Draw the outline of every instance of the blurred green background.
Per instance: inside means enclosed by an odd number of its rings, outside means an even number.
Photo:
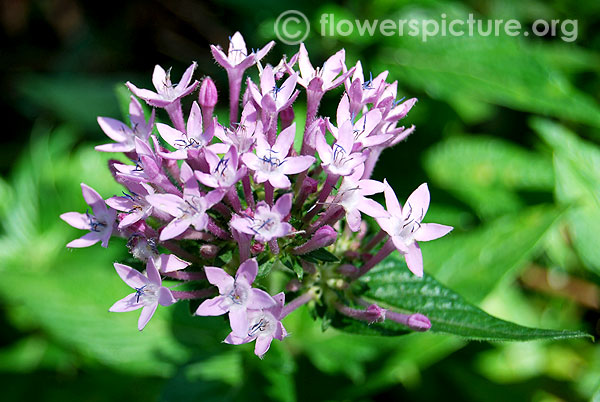
[[[342,400],[579,401],[591,399],[600,385],[600,348],[587,340],[515,343],[468,343],[452,335],[414,334],[397,338],[372,338],[343,334],[331,328],[323,333],[304,308],[284,322],[291,335],[284,343],[275,342],[263,362],[253,355],[250,347],[221,345],[228,326],[221,318],[191,318],[185,304],[159,311],[142,334],[136,328],[137,314],[109,314],[107,308],[128,291],[112,269],[112,263],[129,259],[124,242],[114,238],[108,251],[99,247],[69,251],[63,245],[81,234],[58,219],[60,212],[85,210],[78,183],[86,182],[106,197],[121,192],[106,168],[107,155],[93,152],[93,146],[107,141],[95,121],[97,115],[122,118],[115,93],[127,79],[148,88],[153,67],[157,63],[179,74],[194,60],[198,62],[197,79],[208,74],[216,80],[224,108],[227,78],[210,57],[209,43],[227,44],[227,36],[239,29],[252,49],[274,39],[273,22],[287,8],[305,12],[314,27],[306,42],[313,64],[319,65],[333,52],[344,46],[349,65],[360,59],[367,74],[390,70],[389,81],[399,80],[399,95],[420,99],[405,121],[418,129],[405,143],[385,152],[375,172],[375,179],[387,178],[402,199],[425,180],[431,185],[432,205],[426,220],[456,226],[452,235],[423,246],[426,271],[491,314],[523,325],[559,329],[579,329],[599,336],[600,249],[597,234],[600,227],[600,3],[596,1],[536,0],[440,1],[235,1],[151,0],[87,2],[74,0],[1,0],[0,75],[3,130],[0,163],[0,384],[3,401],[111,401]],[[568,43],[557,37],[434,37],[425,42],[412,36],[322,37],[316,32],[322,12],[349,19],[449,18],[518,19],[525,25],[539,19],[577,19],[578,39]],[[298,47],[279,43],[265,60],[276,64],[282,54],[292,55]],[[334,115],[339,91],[326,98],[320,113]]]

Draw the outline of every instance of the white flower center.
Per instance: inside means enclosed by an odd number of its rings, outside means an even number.
[[[253,316],[249,317],[248,337],[255,338],[261,336],[272,336],[276,329],[276,325],[277,321],[274,316],[270,313],[266,311],[261,311],[263,312],[259,312]]]
[[[147,306],[158,303],[160,286],[150,283],[136,289],[136,302],[140,302]]]

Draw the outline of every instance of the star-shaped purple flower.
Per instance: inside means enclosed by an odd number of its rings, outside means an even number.
[[[305,156],[289,157],[288,154],[293,143],[296,130],[296,126],[294,122],[292,125],[281,132],[272,147],[267,141],[264,135],[257,135],[256,154],[248,153],[242,155],[242,160],[246,166],[254,172],[254,180],[258,183],[262,183],[267,181],[275,188],[289,188],[291,183],[286,175],[299,173],[306,170],[311,166],[315,159],[313,156]]]
[[[119,223],[118,228],[122,229],[148,217],[153,213],[153,207],[146,200],[146,196],[155,193],[155,191],[153,187],[145,183],[128,182],[129,193],[122,193],[125,195],[112,197],[106,200],[106,202],[112,209],[129,213]]]
[[[186,132],[182,132],[163,123],[157,123],[156,127],[160,134],[163,140],[176,149],[174,152],[163,152],[159,150],[158,154],[164,158],[180,160],[187,159],[189,150],[199,150],[203,148],[210,148],[217,152],[223,152],[223,144],[217,144],[209,145],[214,135],[216,124],[210,125],[207,130],[203,130],[202,114],[199,105],[194,101],[192,105],[191,110],[186,126]]]
[[[269,308],[275,306],[276,302],[269,294],[262,290],[250,287],[255,279],[258,272],[258,265],[256,259],[250,259],[241,264],[236,273],[235,278],[226,273],[223,269],[209,266],[204,267],[207,278],[209,282],[217,287],[219,291],[219,296],[204,301],[198,308],[194,314],[204,316],[215,316],[229,313],[230,324],[233,332],[239,336],[243,336],[246,332],[248,323],[248,310],[257,310]]]
[[[217,203],[223,198],[224,192],[220,190],[215,190],[210,192],[203,196],[200,195],[198,185],[193,172],[187,163],[184,163],[181,168],[181,178],[184,183],[183,198],[173,194],[155,194],[147,196],[146,199],[152,206],[171,215],[175,218],[161,231],[159,239],[162,241],[174,238],[180,235],[191,225],[198,231],[204,230],[207,226],[208,222],[208,216],[206,211]]]
[[[284,220],[290,212],[292,204],[292,194],[288,193],[280,197],[272,208],[265,202],[259,202],[253,217],[238,218],[231,221],[231,226],[240,232],[254,236],[257,241],[264,242],[268,242],[274,239],[288,235],[293,229],[292,225]]]
[[[209,187],[227,190],[231,188],[246,175],[247,171],[246,166],[239,166],[238,152],[234,146],[230,146],[228,152],[221,158],[215,153],[209,149],[205,149],[205,157],[210,169],[208,174],[199,171],[195,171],[196,178],[203,184]]]
[[[282,312],[285,298],[285,294],[282,292],[272,297],[276,303],[274,306],[257,310],[248,311],[247,318],[247,324],[242,334],[234,332],[230,333],[224,341],[225,343],[237,345],[256,341],[255,346],[255,354],[262,359],[268,350],[273,339],[283,340],[288,334],[281,322],[282,317]]]
[[[115,119],[104,117],[97,117],[98,123],[105,134],[117,143],[113,143],[100,145],[95,147],[96,151],[109,152],[130,152],[135,150],[135,138],[137,137],[147,142],[154,126],[155,114],[155,110],[153,109],[149,120],[146,122],[142,107],[139,101],[133,96],[131,96],[129,111],[131,127]]]
[[[130,82],[125,83],[133,94],[142,99],[152,106],[164,108],[174,103],[195,90],[199,82],[195,81],[190,85],[193,73],[196,67],[195,61],[184,73],[178,84],[172,84],[170,76],[170,69],[166,71],[160,66],[156,65],[153,73],[152,80],[156,92],[145,89],[140,89]]]
[[[149,258],[147,263],[146,270],[147,276],[145,276],[133,268],[123,264],[115,263],[114,266],[118,274],[125,283],[136,291],[118,301],[108,310],[114,312],[126,312],[136,310],[142,308],[138,323],[138,329],[142,331],[156,311],[158,304],[165,306],[171,305],[177,301],[170,290],[162,285],[162,280],[152,258]]]
[[[379,225],[390,237],[395,247],[405,256],[408,267],[413,273],[419,277],[423,276],[423,264],[422,253],[416,241],[429,241],[442,237],[451,231],[454,227],[432,223],[422,223],[430,202],[430,195],[426,182],[419,186],[408,198],[405,204],[402,208],[391,186],[384,180],[385,188],[384,192],[388,216],[375,218]]]
[[[68,243],[66,247],[71,248],[79,248],[88,247],[100,241],[102,246],[106,248],[111,237],[116,216],[116,211],[107,207],[104,200],[95,190],[81,182],[82,193],[87,204],[92,208],[93,214],[88,213],[68,212],[61,215],[59,217],[73,227],[84,230],[89,230],[91,231],[80,238]]]
[[[323,168],[329,173],[336,176],[347,176],[353,173],[356,167],[362,164],[366,158],[365,154],[358,152],[353,152],[354,140],[353,126],[351,121],[346,121],[339,129],[337,133],[337,141],[330,147],[323,134],[317,132],[316,147],[322,162]]]
[[[340,187],[332,203],[343,207],[346,213],[346,218],[351,231],[356,232],[360,229],[361,219],[361,212],[373,217],[383,216],[387,215],[385,210],[380,204],[373,200],[365,197],[368,195],[379,193],[384,191],[385,187],[383,183],[372,180],[360,180],[363,174],[364,169],[361,165],[353,174],[344,178]]]

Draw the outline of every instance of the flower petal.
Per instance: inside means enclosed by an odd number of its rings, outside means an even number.
[[[84,198],[86,202],[92,209],[95,215],[107,214],[107,208],[105,203],[102,197],[93,189],[87,185],[81,182],[81,187]]]
[[[415,239],[418,241],[428,241],[437,239],[444,236],[454,229],[452,228],[454,227],[433,223],[423,223],[420,227],[415,234]]]
[[[402,218],[402,209],[395,193],[392,187],[388,183],[386,179],[384,179],[384,183],[385,187],[384,192],[387,210],[390,214],[398,218]]]
[[[265,335],[266,336],[260,336],[256,339],[255,348],[255,353],[258,357],[263,358],[263,357],[269,349],[271,343],[274,337]]]
[[[175,238],[181,234],[189,227],[191,223],[191,219],[183,219],[175,218],[165,227],[161,231],[159,239],[163,241]]]
[[[138,297],[136,293],[133,293],[114,303],[109,309],[110,312],[127,312],[131,311],[136,310],[143,307],[145,305],[141,302],[137,301]]]
[[[89,232],[83,236],[70,242],[65,246],[68,248],[82,248],[91,246],[95,244],[101,240],[101,234],[97,232]]]
[[[169,289],[165,287],[161,287],[159,290],[159,298],[158,303],[163,306],[168,306],[173,304],[177,301],[174,297],[172,293]]]
[[[419,277],[423,277],[423,261],[422,254],[420,248],[416,242],[414,242],[407,247],[407,251],[405,255],[406,262],[408,266],[409,270]]]
[[[249,259],[242,263],[239,267],[236,273],[236,280],[240,278],[244,279],[248,285],[251,285],[254,281],[258,272],[258,265],[256,259]]]
[[[248,309],[257,310],[262,309],[266,309],[276,306],[276,301],[268,293],[260,289],[252,288],[250,290],[246,304]]]
[[[146,285],[150,282],[147,277],[142,274],[138,271],[133,268],[123,264],[117,263],[113,263],[116,271],[123,281],[129,286],[134,289],[140,288]]]
[[[91,224],[90,226],[90,221],[89,217],[85,214],[76,212],[68,212],[60,215],[60,218],[73,227],[83,230],[90,230]]]
[[[235,309],[230,309],[229,314],[230,325],[233,332],[236,336],[242,337],[247,335],[248,330],[249,326],[247,312],[246,308],[239,308]]]
[[[144,306],[141,312],[138,322],[138,330],[142,331],[154,314],[157,308],[158,304],[156,302],[156,304]]]
[[[222,315],[228,312],[229,310],[225,308],[221,307],[226,296],[218,296],[213,298],[203,301],[197,309],[194,314],[201,316],[217,316]]]
[[[204,269],[208,281],[212,284],[218,287],[219,293],[223,294],[229,291],[233,286],[234,282],[234,278],[224,271],[223,269],[215,267],[205,266]]]
[[[428,209],[430,201],[430,194],[428,188],[427,183],[423,183],[409,196],[407,200],[404,208],[404,212],[407,213],[411,210],[406,208],[409,204],[412,209],[412,216],[418,219],[418,218],[422,219],[425,215]]]

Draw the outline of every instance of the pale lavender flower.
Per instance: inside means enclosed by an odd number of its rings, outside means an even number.
[[[331,147],[327,142],[324,135],[317,133],[316,142],[316,147],[322,162],[323,169],[334,176],[347,176],[353,173],[354,170],[365,161],[366,155],[359,152],[353,152],[354,144],[354,135],[352,121],[346,121],[339,129],[337,133],[338,139]]]
[[[430,203],[430,195],[426,182],[418,187],[408,198],[405,204],[402,208],[391,186],[384,180],[385,187],[384,191],[388,215],[384,217],[376,217],[378,224],[388,234],[396,249],[405,255],[408,268],[417,276],[423,276],[423,266],[422,253],[416,241],[429,241],[442,237],[451,231],[454,227],[432,223],[422,223]]]
[[[146,197],[147,201],[154,207],[169,214],[175,218],[161,231],[159,239],[162,241],[174,238],[181,234],[191,226],[200,231],[206,229],[209,219],[206,211],[217,203],[223,198],[224,192],[219,190],[215,190],[208,193],[204,196],[200,195],[198,184],[190,167],[185,162],[181,169],[181,177],[184,184],[183,198],[173,194],[154,194]]]
[[[260,76],[260,90],[252,81],[248,80],[248,85],[253,98],[257,105],[259,105],[266,111],[270,113],[277,113],[290,106],[294,101],[300,92],[295,89],[298,77],[297,73],[292,74],[284,81],[282,85],[278,87],[276,83],[273,68],[268,64],[263,70]]]
[[[142,331],[156,311],[158,304],[165,306],[171,305],[177,301],[170,290],[162,285],[162,281],[159,273],[152,259],[148,259],[146,270],[147,276],[145,276],[133,268],[123,264],[115,263],[114,266],[118,274],[125,283],[136,291],[117,302],[108,310],[112,312],[126,312],[136,310],[142,308],[138,323],[138,329]]]
[[[215,136],[220,139],[223,143],[227,144],[234,145],[240,155],[251,151],[256,142],[255,134],[262,133],[262,123],[257,120],[258,114],[252,102],[247,102],[244,106],[241,117],[240,122],[234,124],[235,129],[220,129],[215,130]]]
[[[235,331],[229,334],[224,341],[225,343],[237,345],[256,341],[255,346],[255,354],[262,359],[268,350],[273,339],[283,340],[288,334],[281,322],[284,302],[286,295],[282,292],[272,297],[277,302],[274,306],[258,310],[248,311],[247,318],[248,320],[243,335],[238,335]]]
[[[279,198],[273,207],[264,202],[259,202],[253,217],[247,217],[240,219],[231,220],[231,226],[240,232],[254,236],[257,241],[266,242],[288,235],[292,231],[293,227],[289,223],[285,222],[285,218],[289,215],[292,204],[292,194],[288,193]]]
[[[248,53],[244,39],[240,32],[236,32],[230,39],[229,44],[228,53],[226,56],[220,46],[211,45],[211,51],[216,61],[229,73],[234,72],[241,75],[245,69],[246,69],[262,59],[270,50],[276,42],[272,41],[256,52]]]
[[[156,92],[145,89],[139,89],[130,82],[125,83],[133,94],[142,99],[152,106],[163,108],[167,107],[178,101],[183,97],[193,92],[199,83],[197,80],[190,85],[193,73],[197,65],[195,61],[191,66],[187,68],[178,84],[172,84],[170,76],[170,69],[166,71],[160,66],[156,65],[153,73],[152,80]]]
[[[374,180],[360,180],[363,173],[363,168],[359,167],[352,175],[345,177],[331,204],[339,205],[343,207],[346,213],[346,219],[351,231],[356,232],[360,229],[361,219],[361,212],[373,217],[385,216],[387,211],[378,203],[371,199],[365,197],[367,196],[382,192],[386,189],[384,184]]]
[[[346,91],[349,95],[350,99],[350,108],[352,115],[357,115],[367,103],[375,103],[378,99],[385,88],[384,86],[388,73],[386,70],[374,78],[370,75],[369,80],[365,80],[363,73],[362,65],[360,61],[358,61],[355,67],[355,71],[351,79],[346,79],[345,83]]]
[[[237,122],[239,102],[239,95],[241,88],[241,84],[244,72],[247,68],[260,61],[276,43],[272,41],[256,52],[248,53],[245,42],[241,34],[237,31],[230,39],[228,53],[226,56],[219,46],[211,45],[211,51],[215,59],[226,71],[228,76],[230,95],[230,123]]]
[[[161,168],[162,164],[162,160],[160,156],[154,152],[148,143],[136,137],[134,140],[136,153],[138,157],[138,161],[133,161],[136,165],[128,165],[116,163],[112,165],[118,171],[117,175],[130,181],[139,182],[152,182],[158,176],[163,175]],[[155,144],[157,146],[157,141],[153,135],[152,137]]]
[[[195,100],[192,105],[191,110],[186,126],[186,132],[180,131],[166,124],[160,123],[155,124],[163,140],[177,150],[173,152],[163,152],[159,150],[156,152],[165,159],[173,159],[180,160],[187,159],[189,154],[189,150],[211,149],[217,152],[222,152],[224,147],[220,144],[209,145],[213,137],[216,123],[203,130],[202,111]]]
[[[117,143],[113,143],[100,145],[95,147],[96,151],[109,152],[130,152],[135,150],[135,138],[137,137],[147,142],[154,126],[155,114],[155,110],[153,109],[149,120],[146,122],[142,107],[138,100],[132,95],[129,107],[129,112],[131,127],[115,119],[104,117],[97,117],[98,123],[106,135]]]
[[[119,223],[118,228],[122,229],[135,223],[141,220],[145,220],[148,216],[152,215],[153,208],[146,200],[146,196],[155,193],[155,191],[153,187],[145,183],[138,183],[133,182],[128,183],[129,193],[122,193],[125,195],[112,197],[106,200],[106,203],[112,208],[119,211],[123,211],[129,213]]]
[[[392,134],[381,134],[376,128],[379,126],[382,119],[382,113],[377,109],[372,109],[360,117],[352,126],[355,144],[359,145],[359,149],[379,145],[392,138]],[[336,121],[339,126],[348,121],[354,122],[354,117],[350,111],[350,102],[349,97],[345,94],[338,105]],[[338,129],[328,120],[328,128],[335,138],[338,138]]]
[[[80,238],[67,243],[66,247],[71,248],[79,248],[88,247],[95,244],[100,241],[102,246],[106,248],[111,237],[116,216],[116,211],[107,207],[104,200],[95,190],[81,182],[81,187],[84,199],[88,205],[92,208],[93,214],[88,213],[68,212],[61,215],[59,217],[73,227],[84,230],[91,231]]]
[[[233,333],[243,336],[246,332],[248,324],[248,310],[257,310],[270,308],[276,305],[276,301],[265,291],[251,287],[255,279],[258,272],[258,265],[256,259],[250,259],[241,264],[236,273],[235,278],[231,276],[221,268],[205,266],[204,268],[208,281],[219,289],[219,296],[204,301],[198,308],[194,314],[204,316],[216,316],[229,313],[230,326],[231,326]]]
[[[345,79],[354,72],[354,68],[349,71],[343,72],[345,64],[345,51],[343,48],[327,59],[322,67],[313,68],[308,55],[305,45],[301,42],[299,51],[298,64],[300,72],[300,76],[297,83],[305,88],[323,93],[335,88],[344,82]],[[290,74],[294,73],[288,65],[288,71]]]
[[[254,180],[258,183],[263,183],[267,181],[275,188],[289,188],[291,184],[286,175],[299,173],[306,170],[311,166],[315,159],[313,156],[305,156],[289,157],[288,154],[293,143],[296,129],[295,122],[279,134],[275,142],[272,146],[268,143],[264,135],[257,135],[256,154],[248,153],[242,155],[242,160],[246,166],[254,172]]]
[[[218,155],[207,148],[205,150],[205,157],[209,167],[209,173],[204,173],[199,171],[195,171],[196,178],[203,184],[209,187],[227,190],[231,188],[246,175],[247,171],[246,166],[239,166],[238,152],[234,146],[230,146],[226,154],[220,159]]]

